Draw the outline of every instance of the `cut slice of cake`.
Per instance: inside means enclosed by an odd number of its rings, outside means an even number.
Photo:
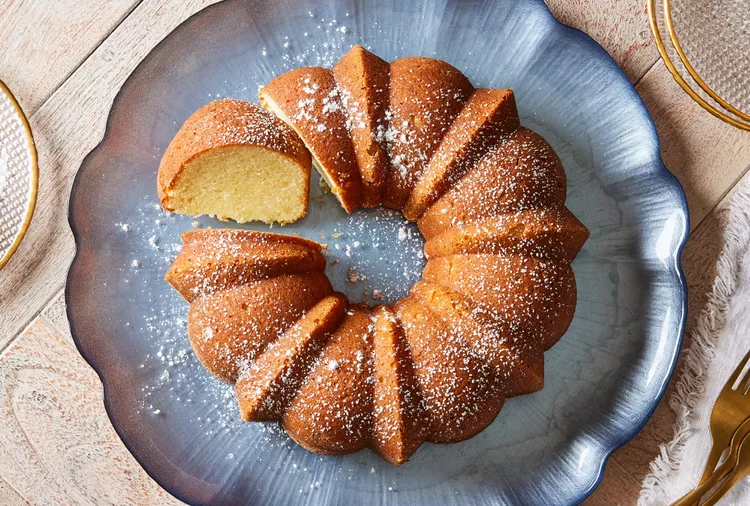
[[[389,74],[389,64],[360,45],[355,45],[332,69],[336,84],[340,92],[342,102],[347,114],[347,125],[349,129],[362,181],[362,207],[374,207],[380,204],[383,190],[388,172],[389,162],[386,144]]]
[[[242,418],[246,421],[272,421],[279,420],[296,393],[302,381],[314,364],[316,358],[345,316],[348,301],[343,294],[334,293],[321,301],[308,311],[261,355],[255,360],[241,370],[235,388]]]
[[[277,118],[258,105],[238,100],[224,99],[207,104],[194,113],[179,130],[167,149],[158,170],[157,188],[160,201],[165,210],[188,215],[211,215],[223,220],[233,220],[241,223],[253,221],[288,223],[298,220],[306,214],[309,196],[310,154],[294,131]]]
[[[347,117],[332,71],[321,67],[307,67],[292,70],[277,77],[259,90],[259,97],[261,104],[293,128],[302,139],[312,155],[314,165],[347,212],[351,212],[361,205],[362,182],[354,150],[347,126]]]
[[[396,60],[390,64],[389,97],[390,108],[389,125],[386,135],[391,162],[388,180],[383,196],[383,204],[397,210],[402,209],[444,136],[474,90],[468,79],[454,67],[440,60],[420,57],[409,57]]]
[[[437,150],[431,158],[422,178],[418,181],[403,210],[404,217],[412,221],[417,221],[431,205],[470,169],[504,136],[508,135],[520,126],[514,95],[511,89],[476,89],[441,141]]]

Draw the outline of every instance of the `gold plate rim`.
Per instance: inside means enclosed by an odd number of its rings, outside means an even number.
[[[20,228],[13,242],[8,250],[0,259],[0,270],[4,268],[17,250],[26,234],[30,226],[37,202],[39,174],[38,161],[38,155],[31,128],[29,122],[18,101],[12,92],[4,82],[0,79],[0,89],[7,94],[20,119],[25,131],[30,152],[32,165],[31,192],[25,216]]]
[[[750,131],[750,124],[728,115],[710,104],[690,86],[676,68],[669,55],[659,29],[656,12],[656,0],[647,0],[647,8],[650,27],[656,43],[658,51],[668,70],[683,90],[699,105],[714,116],[740,129]],[[694,69],[687,59],[682,50],[673,27],[670,6],[670,0],[664,0],[665,20],[671,41],[679,57],[689,74],[704,91],[721,105],[741,118],[745,119],[746,115],[721,98],[712,90],[705,83]]]

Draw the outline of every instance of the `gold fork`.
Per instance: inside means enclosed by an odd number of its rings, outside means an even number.
[[[709,481],[722,454],[727,447],[740,426],[750,415],[750,398],[743,396],[746,376],[742,374],[750,358],[750,352],[747,353],[733,372],[722,389],[714,405],[710,419],[710,428],[712,439],[712,447],[704,471],[697,488]],[[740,387],[735,390],[734,386],[743,375],[739,383]],[[714,486],[722,478],[716,478],[712,482]],[[711,487],[702,490],[705,494]],[[681,504],[689,505],[693,502],[685,502]],[[731,468],[724,473],[729,474]],[[742,438],[737,441],[738,446]]]
[[[749,351],[734,371],[724,386],[717,399],[713,408],[710,419],[710,428],[713,444],[702,476],[699,483],[704,483],[713,472],[720,457],[729,444],[732,435],[742,422],[750,416],[750,403],[743,395],[744,375],[739,388],[735,390],[734,386],[743,370],[750,359]]]
[[[671,505],[674,506],[686,506],[697,505],[705,494],[719,483],[723,479],[734,472],[740,458],[740,448],[750,433],[750,418],[743,422],[731,438],[730,454],[726,461],[720,465],[712,475],[690,492]],[[743,450],[750,458],[750,445]],[[720,495],[715,497],[714,503],[722,496]],[[725,488],[723,483],[720,489]],[[734,478],[733,474],[728,480]],[[715,494],[710,497],[714,498]]]
[[[714,506],[736,483],[750,472],[750,436],[745,436],[740,443],[739,458],[730,475],[722,484],[706,501],[702,506]]]

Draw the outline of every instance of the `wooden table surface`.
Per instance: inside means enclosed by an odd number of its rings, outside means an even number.
[[[104,411],[101,384],[94,372],[77,353],[69,333],[62,294],[67,269],[75,248],[67,222],[67,200],[72,180],[85,155],[101,140],[113,98],[131,72],[156,44],[186,18],[215,0],[2,0],[0,6],[0,78],[10,85],[29,117],[37,143],[41,176],[37,209],[28,234],[15,256],[0,276],[0,504],[169,504],[178,503],[145,474],[114,432]],[[659,58],[649,31],[644,0],[547,0],[558,19],[587,32],[608,51],[635,85],[657,125],[663,160],[684,186],[690,208],[691,236],[682,258],[690,290],[688,335],[712,281],[714,262],[722,246],[717,211],[750,167],[750,134],[728,126],[704,111],[678,88]],[[598,505],[635,504],[643,480],[660,444],[671,439],[673,415],[667,404],[669,392],[644,430],[608,461],[603,482],[585,504]]]

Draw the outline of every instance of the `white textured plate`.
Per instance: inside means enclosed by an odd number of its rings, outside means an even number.
[[[36,202],[38,178],[37,156],[29,125],[17,101],[4,83],[0,80],[0,269],[8,262],[20,243],[30,223]]]

